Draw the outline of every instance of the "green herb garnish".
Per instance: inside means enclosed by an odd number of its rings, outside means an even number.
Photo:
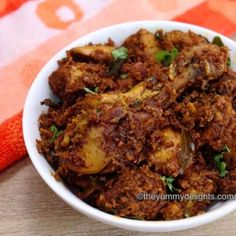
[[[106,76],[119,75],[121,67],[123,63],[128,57],[128,49],[124,47],[120,47],[112,51],[112,54],[113,60],[109,66],[109,68],[106,74],[108,75]],[[121,78],[123,79],[122,76]]]
[[[173,181],[176,180],[172,177],[168,176],[169,177],[165,176],[162,176],[160,177],[161,179],[169,189],[172,193],[174,190],[178,190],[173,186]]]
[[[177,48],[173,48],[170,52],[163,50],[157,52],[155,56],[157,61],[161,62],[164,66],[169,66],[176,57],[177,56],[179,52]]]
[[[212,44],[213,44],[217,45],[221,47],[222,46],[224,46],[224,44],[219,36],[215,36],[213,39]]]
[[[224,44],[219,36],[215,36],[212,41],[212,45],[213,44],[217,45],[221,47],[225,45]],[[227,66],[230,66],[231,65],[231,61],[230,57],[228,57],[227,62]]]
[[[53,124],[50,128],[50,131],[53,132],[53,136],[50,141],[50,143],[54,142],[56,138],[60,135],[61,131],[59,131],[57,127],[54,125]]]
[[[116,60],[121,59],[123,60],[128,58],[128,49],[125,47],[122,47],[118,48],[112,51],[112,57]]]
[[[88,93],[90,93],[96,95],[99,89],[99,87],[95,87],[93,92],[90,88],[86,87],[84,87],[83,90]]]
[[[99,87],[95,87],[94,91],[96,94],[99,90]]]
[[[124,73],[120,75],[121,79],[126,79],[128,76],[128,74],[126,73]]]
[[[218,153],[214,155],[214,158],[217,170],[219,171],[219,176],[221,177],[225,177],[228,172],[226,169],[226,164],[223,160],[224,154],[230,152],[230,150],[226,145],[223,150]]]

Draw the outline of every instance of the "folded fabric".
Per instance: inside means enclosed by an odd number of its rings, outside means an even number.
[[[22,127],[22,112],[19,113],[6,121],[4,121],[0,126],[0,172],[10,165],[26,156],[27,154],[23,138]]]
[[[236,10],[236,2],[225,0],[193,0],[189,1],[175,0],[128,0],[43,0],[39,1],[17,0],[0,0],[0,40],[1,44],[0,63],[0,105],[1,109],[0,116],[0,123],[3,122],[0,126],[0,172],[11,164],[27,155],[23,140],[21,120],[23,116],[21,112],[6,121],[6,119],[22,110],[24,101],[29,88],[39,70],[49,59],[53,54],[68,43],[85,34],[100,28],[110,25],[129,21],[142,20],[176,20],[195,24],[203,26],[224,34],[230,35],[236,31],[236,18],[234,17]]]

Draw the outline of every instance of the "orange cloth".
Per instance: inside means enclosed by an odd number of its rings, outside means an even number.
[[[16,161],[20,159],[24,156],[26,155],[26,150],[23,139],[22,128],[22,112],[21,112],[16,115],[9,119],[8,119],[1,124],[0,129],[0,151],[1,155],[0,160],[0,171],[1,171]]]
[[[102,27],[127,21],[142,20],[177,20],[195,24],[210,28],[227,35],[236,32],[236,21],[234,17],[234,12],[236,12],[236,2],[228,0],[193,0],[189,1],[175,0],[128,0],[55,0],[32,1],[24,0],[1,0],[0,5],[0,76],[0,123],[3,122],[0,126],[0,171],[15,161],[26,155],[26,150],[23,145],[22,133],[20,125],[21,115],[13,115],[22,110],[26,95],[31,84],[38,72],[51,56],[64,46],[82,35]],[[17,144],[19,148],[12,148]]]

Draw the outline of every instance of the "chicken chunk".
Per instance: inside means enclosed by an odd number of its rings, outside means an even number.
[[[149,100],[148,104],[152,106],[158,106],[163,108],[167,108],[171,103],[175,101],[178,96],[185,90],[189,87],[194,84],[195,87],[199,87],[201,88],[205,86],[211,81],[216,79],[222,75],[227,69],[228,49],[225,47],[220,47],[216,45],[208,44],[200,44],[191,48],[187,48],[180,52],[169,68],[169,77],[170,81],[166,82],[158,95],[154,99]]]
[[[195,91],[188,95],[187,95],[183,101],[175,106],[174,110],[178,121],[177,127],[181,126],[188,129],[195,144],[197,148],[199,148],[204,145],[210,145],[214,149],[218,151],[222,150],[225,145],[232,146],[233,138],[235,134],[234,130],[236,127],[235,123],[236,119],[236,114],[232,106],[232,99],[227,96],[220,96],[216,94],[202,93],[200,94],[196,91]]]
[[[110,62],[112,59],[112,52],[115,48],[114,46],[104,45],[89,45],[85,46],[77,47],[73,48],[69,51],[72,56],[72,57],[76,57],[89,58],[99,62]]]
[[[210,194],[215,194],[217,191],[217,184],[216,180],[218,179],[218,175],[217,171],[213,170],[208,170],[207,168],[196,163],[195,163],[189,167],[185,172],[184,176],[179,180],[179,185],[181,189],[181,194],[184,195],[190,195],[194,196],[194,195],[199,199],[189,200],[184,200],[182,203],[182,208],[184,212],[184,215],[191,216],[193,216],[202,213],[210,204],[210,199],[207,199],[207,195]]]
[[[160,175],[149,170],[148,166],[144,166],[134,171],[133,169],[126,169],[118,176],[117,180],[107,183],[107,188],[104,192],[100,194],[97,200],[97,203],[100,208],[104,210],[123,217],[152,220],[154,219],[159,212],[161,208],[165,205],[165,201],[159,201],[148,199],[144,199],[138,198],[139,194],[145,193],[150,194],[165,194],[165,187],[161,179],[160,180]]]
[[[226,95],[231,97],[234,99],[236,96],[236,73],[230,69],[220,77],[220,79],[215,82],[216,83],[211,84],[210,89],[212,92],[217,92],[215,93]]]
[[[170,128],[166,128],[163,130],[154,132],[152,135],[152,139],[150,143],[150,145],[152,145],[153,150],[149,156],[148,157],[149,163],[155,166],[156,171],[161,174],[164,175],[174,176],[174,177],[178,175],[180,170],[180,161],[181,137],[181,133],[177,131],[175,131]]]
[[[132,57],[143,58],[148,57],[152,57],[154,58],[155,53],[159,50],[154,34],[153,34],[143,28],[136,33],[128,37],[123,44],[124,46],[128,48],[129,52],[129,55]]]
[[[105,75],[108,67],[104,64],[95,64],[91,63],[77,62],[79,63],[67,64],[68,63],[63,64],[55,71],[50,75],[49,80],[49,84],[51,88],[55,95],[56,95],[60,98],[64,98],[68,94],[74,93],[84,89],[86,87],[95,88],[93,87],[99,86],[100,92],[109,88],[113,88],[115,86],[115,82],[110,78]]]
[[[225,47],[220,47],[216,45],[210,44],[202,44],[185,49],[180,53],[179,53],[177,57],[170,66],[169,71],[169,76],[170,80],[173,80],[173,87],[176,89],[180,89],[188,84],[200,82],[209,82],[209,81],[217,78],[227,71],[228,49]]]
[[[180,51],[188,47],[192,47],[199,44],[208,42],[206,38],[191,31],[185,32],[184,32],[177,30],[172,30],[174,31],[166,32],[164,35],[163,32],[159,32],[160,36],[161,36],[159,41],[163,48],[169,51],[170,51],[174,48],[176,48]]]
[[[180,219],[185,217],[184,213],[183,204],[180,202],[174,201],[172,202],[168,202],[165,207],[164,206],[161,210],[161,215],[164,220],[175,220]]]

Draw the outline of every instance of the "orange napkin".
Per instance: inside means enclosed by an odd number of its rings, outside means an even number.
[[[142,20],[176,20],[195,24],[210,28],[224,34],[229,35],[236,32],[236,20],[235,16],[236,8],[236,1],[224,0],[193,0],[189,1],[175,0],[128,0],[43,0],[39,1],[21,0],[0,0],[0,37],[1,41],[0,66],[0,123],[3,122],[0,126],[0,171],[26,155],[26,151],[23,140],[21,122],[22,114],[17,112],[22,110],[25,98],[29,88],[34,78],[42,67],[50,58],[54,54],[61,48],[70,42],[87,33],[106,26],[129,21]]]
[[[1,171],[16,161],[20,159],[25,156],[27,155],[26,150],[23,139],[22,130],[22,112],[21,112],[16,115],[9,119],[8,119],[1,124],[0,129],[0,151],[1,155],[0,160],[0,171]]]

